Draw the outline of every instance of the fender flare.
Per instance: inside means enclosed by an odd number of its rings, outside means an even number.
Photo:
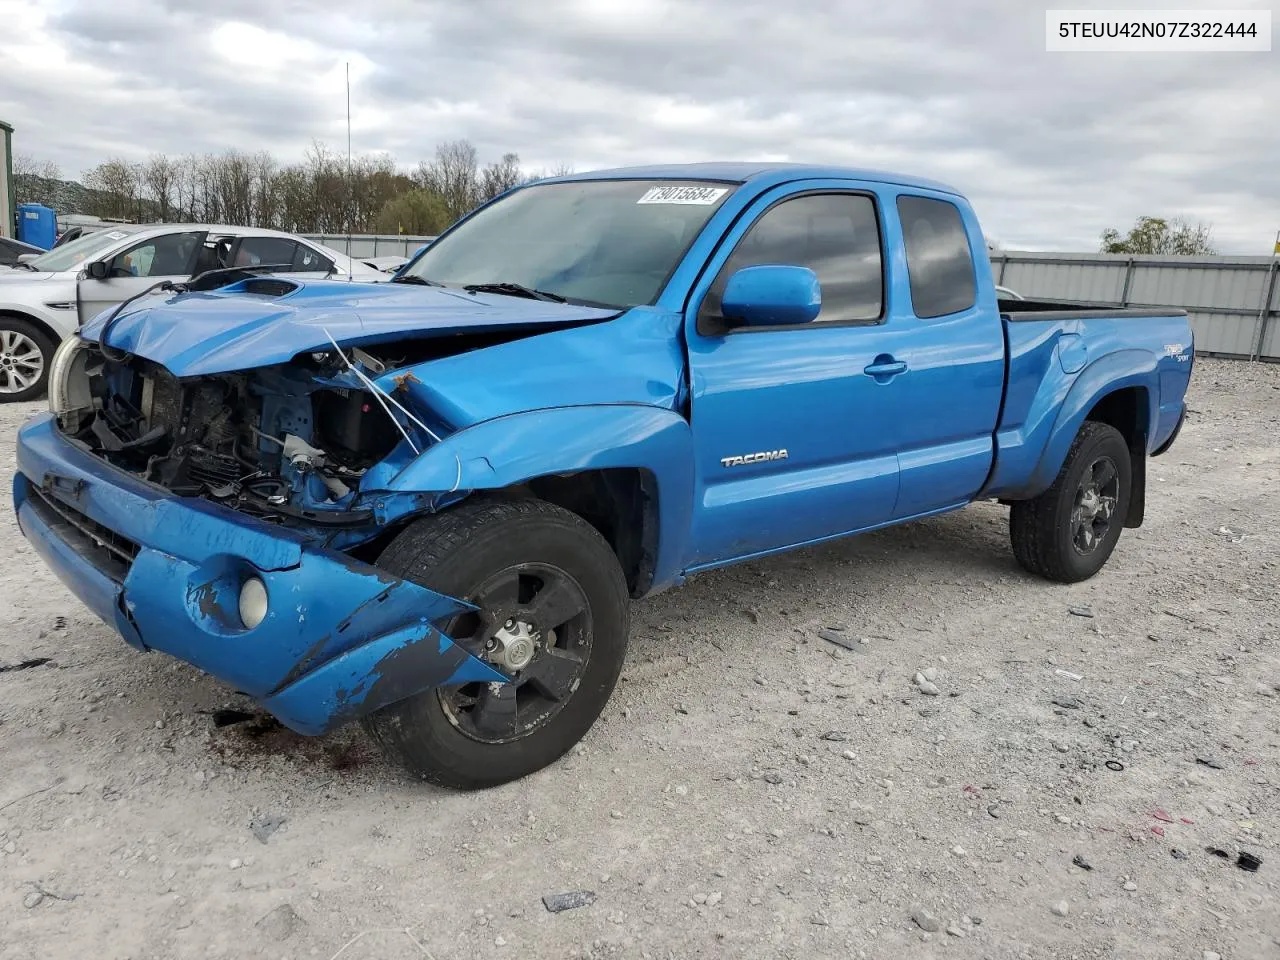
[[[451,434],[412,461],[384,485],[388,492],[446,494],[501,489],[541,477],[613,468],[641,468],[651,474],[657,489],[657,550],[652,590],[678,582],[691,526],[694,483],[694,452],[690,425],[679,413],[638,403],[551,408],[517,413],[484,421]]]
[[[1148,350],[1127,349],[1107,354],[1087,366],[1079,373],[1064,399],[1024,492],[1025,497],[1037,496],[1051,485],[1061,469],[1071,445],[1090,411],[1107,395],[1126,388],[1139,387],[1146,391],[1148,406],[1146,421],[1147,443],[1158,420],[1159,388],[1156,356]]]

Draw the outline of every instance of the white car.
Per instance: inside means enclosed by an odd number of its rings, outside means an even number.
[[[368,266],[388,274],[393,274],[408,261],[408,257],[397,255],[387,255],[368,258],[361,261]]]
[[[265,229],[206,225],[120,225],[93,232],[0,273],[0,403],[34,399],[44,391],[49,365],[58,343],[94,316],[162,280],[182,281],[207,270],[235,266],[273,267],[273,273],[375,282],[389,279],[388,275],[334,250],[289,234]]]

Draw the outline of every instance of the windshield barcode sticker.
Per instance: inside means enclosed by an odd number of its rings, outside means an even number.
[[[727,188],[688,186],[664,186],[650,188],[636,203],[641,204],[676,204],[713,205],[727,192]]]

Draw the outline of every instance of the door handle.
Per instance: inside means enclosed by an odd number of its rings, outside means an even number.
[[[874,361],[864,369],[864,373],[880,382],[884,383],[905,372],[908,368],[907,362],[897,360],[891,355],[883,354],[876,357]]]

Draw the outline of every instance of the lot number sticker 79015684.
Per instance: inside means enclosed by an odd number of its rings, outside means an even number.
[[[664,186],[654,187],[645,192],[637,201],[638,204],[677,204],[712,205],[727,192],[727,188],[694,186]]]

